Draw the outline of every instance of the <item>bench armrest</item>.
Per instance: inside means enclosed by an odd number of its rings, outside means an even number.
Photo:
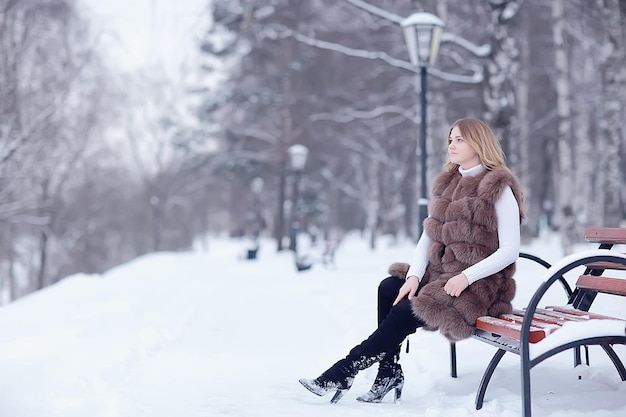
[[[617,252],[605,249],[595,249],[597,250],[584,251],[567,256],[547,270],[544,276],[545,280],[536,291],[527,307],[525,316],[522,323],[520,343],[520,355],[527,360],[529,360],[529,337],[532,320],[538,305],[544,295],[550,287],[566,273],[580,266],[595,262],[612,262],[626,266],[626,256]]]
[[[519,252],[519,258],[531,260],[539,264],[547,269],[549,269],[552,265],[543,259],[537,256],[523,252]],[[557,278],[561,284],[563,288],[566,293],[567,299],[570,299],[573,294],[573,292],[571,288],[563,276]]]

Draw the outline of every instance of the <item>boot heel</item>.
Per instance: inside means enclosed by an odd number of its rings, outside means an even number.
[[[365,394],[357,398],[358,401],[372,403],[378,403],[382,401],[385,396],[393,390],[394,392],[394,402],[399,402],[404,384],[404,378],[401,367],[398,363],[394,362],[395,363],[381,363],[377,376],[370,390]]]
[[[401,400],[401,396],[403,388],[403,383],[400,383],[395,389],[394,403],[399,403]]]
[[[338,389],[332,398],[330,402],[330,403],[335,404],[342,398],[347,390],[348,389]]]

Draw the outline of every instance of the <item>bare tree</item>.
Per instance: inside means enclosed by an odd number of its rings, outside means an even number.
[[[564,29],[565,21],[563,0],[553,0],[553,33],[555,53],[555,65],[557,72],[556,80],[558,125],[558,148],[560,176],[558,205],[559,225],[561,232],[562,245],[565,253],[570,253],[577,235],[576,214],[574,205],[575,189],[575,180],[574,163],[575,157],[571,140],[572,135],[570,101],[569,63],[564,38]]]
[[[623,217],[623,207],[624,196],[622,196],[623,177],[621,166],[623,166],[624,146],[626,139],[624,112],[626,105],[626,62],[624,50],[626,46],[625,30],[626,18],[626,6],[623,1],[613,0],[604,0],[599,3],[602,11],[602,19],[607,29],[607,58],[602,68],[603,84],[603,96],[601,113],[603,122],[599,127],[599,135],[602,139],[601,154],[599,161],[602,168],[600,172],[606,173],[598,188],[604,191],[599,203],[603,206],[602,215],[604,222],[603,226],[614,227],[619,226]]]

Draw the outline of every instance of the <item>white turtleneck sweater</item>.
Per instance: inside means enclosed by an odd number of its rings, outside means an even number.
[[[520,241],[519,207],[511,188],[507,186],[495,204],[495,208],[497,219],[497,228],[499,243],[499,248],[492,254],[486,258],[462,271],[466,276],[470,284],[500,271],[517,260],[519,255]],[[426,270],[428,263],[427,252],[431,242],[430,236],[423,232],[416,246],[407,276],[416,276],[421,280]],[[486,169],[481,164],[472,168],[465,170],[459,167],[459,171],[462,176],[474,176]]]

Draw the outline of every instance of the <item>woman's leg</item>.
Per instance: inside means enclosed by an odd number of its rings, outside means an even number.
[[[406,298],[390,308],[388,313],[380,323],[377,329],[364,341],[353,349],[350,354],[354,357],[378,357],[378,361],[390,355],[397,354],[401,343],[408,335],[414,333],[418,327],[420,327],[424,324],[413,315],[410,301]]]
[[[389,313],[398,294],[400,287],[404,284],[404,280],[392,276],[386,278],[381,281],[378,287],[377,306],[378,316],[377,314],[378,321],[377,323],[379,327]],[[387,354],[386,358],[383,358],[382,362],[390,361],[391,362],[397,362],[400,350],[400,344],[398,347]]]
[[[377,375],[370,390],[356,399],[362,402],[380,402],[390,391],[395,389],[395,402],[400,399],[404,381],[402,369],[399,363],[400,347],[402,341],[400,341],[397,346],[389,351],[380,361]],[[388,277],[381,282],[378,289],[378,321],[379,327],[389,315],[396,315],[393,304],[404,281],[395,277]],[[398,309],[410,310],[410,303],[408,299],[404,299],[398,305]],[[420,327],[421,323],[417,320],[416,327]],[[408,314],[405,312],[401,314]]]
[[[379,324],[378,328],[365,340],[360,344],[352,349],[347,356],[336,363],[319,377],[314,380],[299,380],[305,387],[318,395],[324,395],[336,389],[337,393],[331,402],[336,402],[351,385],[354,377],[359,371],[365,369],[389,355],[393,357],[398,351],[400,343],[410,334],[423,324],[413,316],[409,300],[405,298],[396,305],[392,306],[393,301],[397,295],[397,289],[391,302],[387,302],[389,298],[390,292],[384,291],[381,298],[379,285],[379,316],[387,310],[386,316]],[[385,290],[390,290],[393,284],[382,285]],[[398,281],[402,284],[401,280],[393,278]]]

